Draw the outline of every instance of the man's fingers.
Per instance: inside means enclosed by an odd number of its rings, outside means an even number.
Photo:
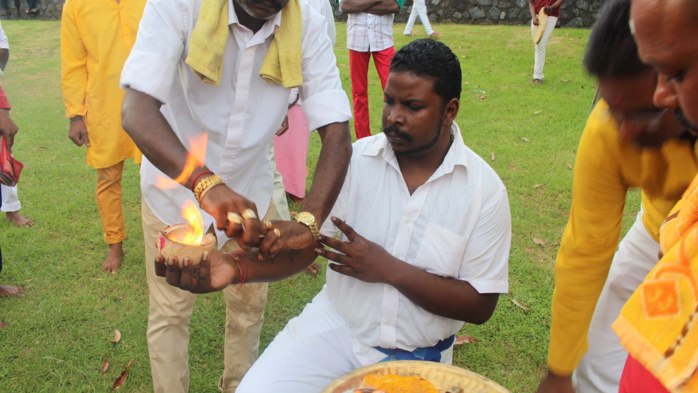
[[[336,250],[343,251],[345,247],[345,243],[339,240],[323,235],[321,235],[319,241],[320,243],[330,247]]]
[[[332,221],[346,236],[349,241],[355,241],[358,236],[351,226],[350,226],[340,219],[336,217],[332,217]]]
[[[349,260],[345,254],[339,253],[322,248],[316,248],[315,251],[316,254],[322,256],[331,261],[339,263],[344,264]]]
[[[353,276],[353,270],[349,267],[345,265],[335,263],[331,263],[327,265],[333,270],[338,273],[348,276]]]
[[[166,271],[165,260],[161,253],[159,251],[154,261],[156,275],[160,277],[164,277]]]

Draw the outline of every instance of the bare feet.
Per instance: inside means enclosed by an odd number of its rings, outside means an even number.
[[[23,216],[18,212],[20,211],[16,211],[14,212],[7,212],[6,215],[7,220],[8,220],[18,226],[27,228],[32,226],[34,225],[34,221]]]
[[[117,243],[109,245],[107,258],[106,258],[101,267],[102,270],[108,273],[115,273],[120,268],[122,260],[124,255],[122,246],[122,242]]]
[[[23,288],[18,286],[10,286],[0,285],[0,297],[20,297],[24,296],[25,292]]]
[[[316,275],[321,271],[321,267],[317,262],[313,262],[313,263],[304,269],[304,271],[308,274],[315,276]]]
[[[442,34],[441,33],[433,32],[433,33],[429,35],[429,37],[434,38],[436,38],[442,36]]]

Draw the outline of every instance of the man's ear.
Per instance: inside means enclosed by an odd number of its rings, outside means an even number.
[[[444,108],[443,120],[443,124],[450,126],[455,119],[458,113],[459,109],[459,98],[453,98],[448,102],[447,102]]]

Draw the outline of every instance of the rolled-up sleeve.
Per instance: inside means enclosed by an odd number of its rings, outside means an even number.
[[[120,83],[122,88],[130,88],[149,95],[161,102],[166,104],[179,62],[183,58],[186,38],[187,24],[191,22],[191,11],[186,5],[179,1],[167,0],[150,0],[146,5],[139,28],[136,42],[123,68]]]
[[[322,22],[321,18],[310,18],[305,27],[303,43],[303,84],[300,89],[300,93],[303,100],[303,108],[308,120],[309,129],[313,130],[331,123],[348,122],[351,118],[351,111],[347,95],[342,87],[332,44],[326,32],[326,27]]]

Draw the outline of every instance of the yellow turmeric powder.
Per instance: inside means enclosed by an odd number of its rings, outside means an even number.
[[[429,381],[422,377],[417,375],[411,376],[404,376],[393,374],[388,374],[386,375],[369,375],[364,378],[364,383],[387,393],[440,393]]]

